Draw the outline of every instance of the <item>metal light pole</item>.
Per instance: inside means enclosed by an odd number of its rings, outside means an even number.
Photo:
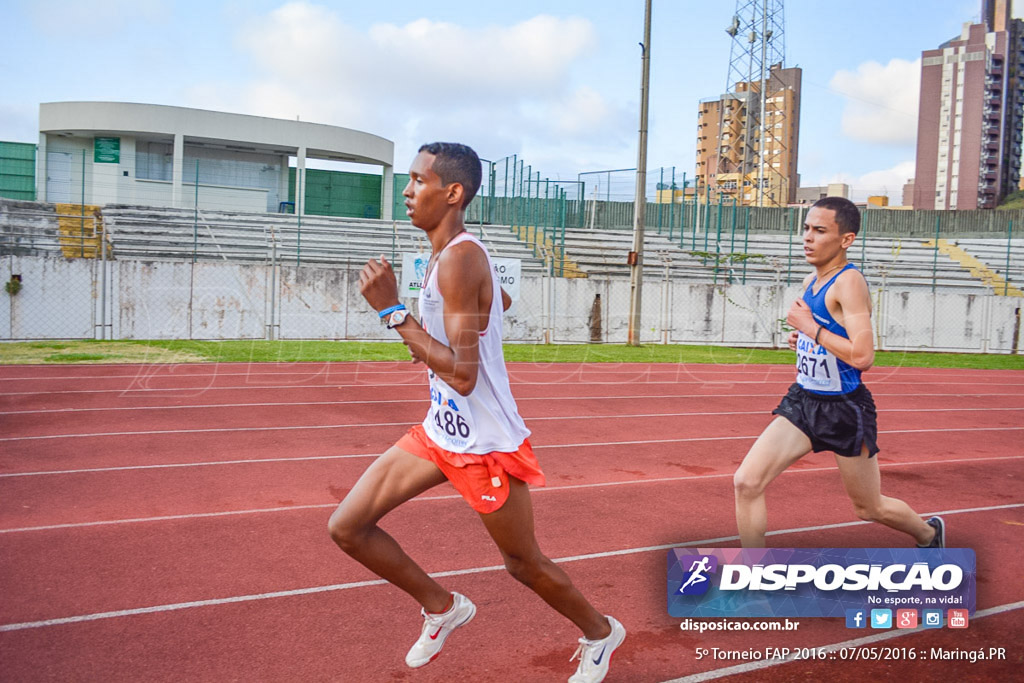
[[[642,72],[638,154],[634,217],[634,233],[633,248],[628,257],[631,276],[631,291],[628,333],[628,346],[640,346],[640,333],[642,286],[642,262],[646,197],[646,174],[650,52],[651,12],[652,0],[645,0],[645,13],[644,38],[642,45]]]
[[[766,94],[767,87],[766,74],[766,53],[768,37],[767,21],[768,17],[768,0],[763,0],[761,38],[760,79],[760,104],[759,111],[760,127],[758,143],[758,181],[757,206],[764,207],[764,182],[766,147],[767,143],[766,136],[766,107],[767,103]]]

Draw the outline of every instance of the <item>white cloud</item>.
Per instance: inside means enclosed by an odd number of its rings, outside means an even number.
[[[335,9],[306,2],[292,2],[245,24],[234,44],[252,59],[259,73],[254,81],[242,84],[203,83],[190,90],[192,105],[344,126],[375,133],[396,141],[396,166],[402,168],[420,143],[437,139],[458,139],[474,145],[482,156],[520,152],[526,147],[558,146],[566,140],[597,149],[629,131],[629,104],[611,100],[594,87],[573,83],[573,69],[597,48],[596,30],[588,19],[540,15],[515,24],[474,28],[421,18],[403,25],[380,23],[358,31]]]
[[[920,60],[910,61],[894,59],[885,65],[872,61],[862,63],[855,72],[839,70],[830,81],[831,88],[845,96],[848,101],[842,115],[841,127],[844,134],[855,140],[867,142],[913,145],[916,139],[921,67]]]
[[[401,27],[389,24],[378,24],[371,28],[369,37],[377,56],[385,60],[384,66],[402,81],[402,76],[412,77],[411,82],[402,83],[414,92],[435,93],[446,86],[461,88],[472,93],[503,97],[507,94],[556,92],[565,85],[568,68],[573,61],[594,47],[594,32],[590,21],[578,18],[563,19],[542,15],[508,27],[493,26],[473,30],[453,24],[420,19]]]

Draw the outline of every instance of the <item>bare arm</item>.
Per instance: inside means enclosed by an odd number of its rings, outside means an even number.
[[[845,362],[861,371],[866,371],[872,367],[874,360],[874,340],[871,322],[871,298],[865,278],[857,271],[848,271],[834,283],[833,290],[842,312],[842,324],[850,338],[846,339],[824,330],[820,337],[820,342],[830,351]]]
[[[478,379],[480,333],[485,329],[489,318],[489,301],[491,297],[491,275],[484,252],[471,242],[463,242],[445,251],[438,265],[438,286],[444,301],[444,327],[450,346],[445,347],[431,337],[432,345],[422,351],[410,342],[410,349],[417,355],[443,380],[464,397],[472,392]]]
[[[829,293],[835,295],[835,300],[841,310],[841,322],[850,338],[844,338],[823,328],[819,331],[820,325],[814,318],[807,304],[801,299],[794,302],[787,316],[787,321],[790,325],[818,342],[837,357],[858,370],[865,371],[873,365],[874,357],[873,334],[870,321],[871,305],[869,292],[864,278],[858,271],[848,271],[838,278]]]
[[[503,311],[507,311],[512,305],[512,300],[509,294],[501,287],[501,292]]]
[[[395,328],[409,349],[414,360],[425,363],[437,376],[462,395],[468,395],[476,385],[479,357],[479,336],[488,319],[488,309],[481,304],[485,294],[490,294],[490,274],[484,254],[476,245],[467,243],[456,245],[445,251],[435,266],[438,270],[438,286],[444,299],[445,315],[445,331],[451,346],[445,345],[430,335],[412,316]],[[370,260],[360,274],[360,288],[364,297],[378,311],[398,303],[396,279],[390,264],[382,257],[381,261]]]
[[[790,350],[795,351],[797,350],[798,335],[798,330],[794,329],[788,334],[787,342]],[[802,285],[802,290],[805,291],[814,277],[814,273],[809,273],[804,279]],[[787,315],[787,323],[792,325],[789,319]],[[792,306],[791,308],[791,315],[792,313]]]

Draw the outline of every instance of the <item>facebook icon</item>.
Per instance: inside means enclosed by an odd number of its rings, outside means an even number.
[[[846,609],[846,628],[866,628],[867,624],[866,610],[862,609]]]

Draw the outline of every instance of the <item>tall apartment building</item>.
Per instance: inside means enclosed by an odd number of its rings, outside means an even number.
[[[761,81],[737,82],[734,92],[700,102],[698,114],[696,175],[698,195],[735,199],[741,205],[783,206],[794,201],[799,184],[797,167],[802,70],[798,68],[782,68],[781,63],[771,66],[765,93],[763,118],[762,113]]]
[[[1002,197],[1020,187],[1022,126],[1024,120],[1024,22],[1011,18],[1011,0],[982,0],[982,24],[964,24],[960,37],[946,42],[937,49],[923,52],[913,205],[915,209],[964,209],[995,208]]]

